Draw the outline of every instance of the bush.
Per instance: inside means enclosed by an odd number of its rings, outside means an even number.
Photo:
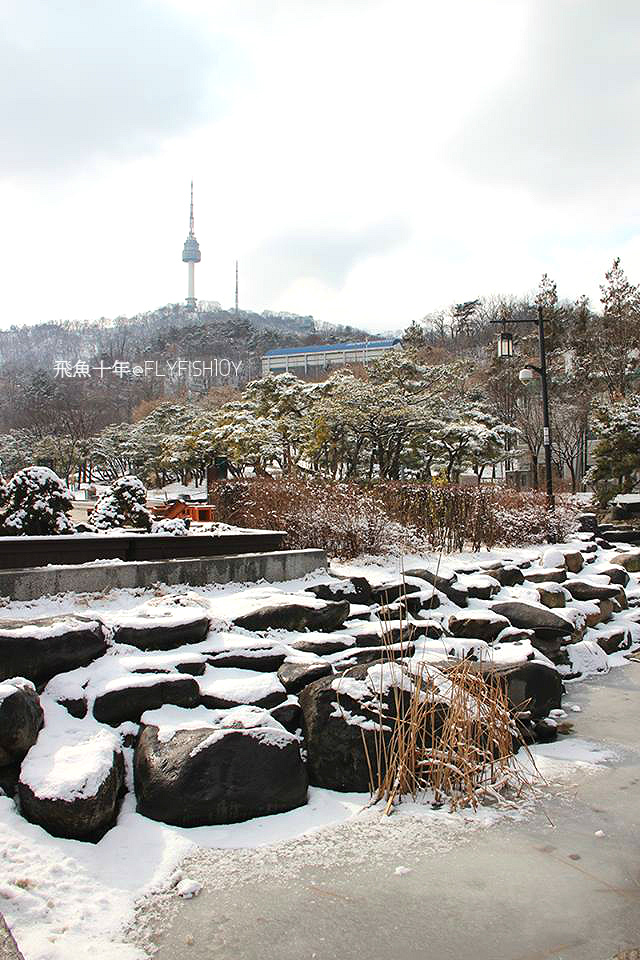
[[[71,496],[65,484],[51,469],[41,466],[31,466],[18,471],[11,479],[0,487],[0,531],[3,535],[14,536],[34,536],[66,534],[75,532],[73,526],[67,515],[72,507]]]
[[[234,525],[287,531],[287,548],[292,549],[321,548],[332,556],[348,558],[361,554],[395,553],[399,555],[419,549],[421,542],[414,532],[391,518],[378,497],[353,484],[333,482],[313,477],[285,477],[280,479],[266,478],[219,482],[211,493],[216,519]]]
[[[287,546],[292,549],[321,548],[332,556],[346,558],[364,554],[401,554],[433,551],[456,552],[465,549],[476,550],[497,545],[514,546],[564,540],[576,529],[577,508],[562,503],[553,511],[548,511],[546,496],[538,491],[519,492],[501,486],[481,487],[394,482],[379,483],[366,488],[353,483],[334,482],[314,477],[285,477],[280,479],[258,478],[219,482],[212,492],[217,520],[235,525],[288,530]]]
[[[159,534],[177,536],[187,536],[189,532],[188,528],[184,520],[180,518],[165,518],[157,521],[153,521],[151,532],[155,534]]]
[[[98,500],[90,516],[90,523],[100,530],[104,530],[128,525],[150,531],[152,523],[151,515],[146,506],[146,489],[141,480],[134,476],[123,476],[114,482],[109,493],[103,494]]]
[[[499,485],[466,487],[452,484],[430,484],[387,482],[377,486],[380,496],[391,515],[401,523],[411,525],[428,544],[430,549],[458,552],[464,549],[478,550],[484,546],[491,549],[494,545],[512,546],[564,540],[577,528],[576,517],[579,510],[570,503],[558,503],[554,512],[548,509],[546,495],[540,491],[519,491]]]

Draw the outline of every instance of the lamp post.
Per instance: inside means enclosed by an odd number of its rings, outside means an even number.
[[[548,390],[548,378],[547,371],[543,308],[541,303],[537,305],[537,316],[539,347],[539,366],[532,364],[527,364],[519,373],[519,380],[525,384],[532,382],[534,373],[539,375],[541,384],[543,415],[543,442],[545,459],[546,491],[549,507],[554,508],[554,502],[552,468],[552,453]],[[506,331],[504,319],[490,322],[503,324],[503,329],[498,338],[498,357],[513,357],[513,339],[511,334]],[[510,319],[508,323],[525,323],[536,322],[527,318]]]

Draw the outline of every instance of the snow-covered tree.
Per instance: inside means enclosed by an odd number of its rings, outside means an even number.
[[[603,331],[597,342],[593,344],[595,359],[612,397],[623,397],[629,393],[634,376],[640,364],[640,291],[638,287],[630,283],[620,263],[620,258],[615,258],[611,268],[605,275],[605,284],[601,285],[603,312]]]
[[[34,450],[37,439],[30,430],[22,429],[20,430],[12,430],[6,434],[0,435],[0,477],[9,478],[19,470],[32,463],[37,459],[34,454]]]
[[[150,530],[152,523],[151,515],[146,506],[146,488],[140,479],[134,476],[123,476],[114,482],[109,493],[103,494],[98,500],[89,518],[91,524],[99,529],[108,529],[128,525]]]
[[[41,466],[31,466],[17,472],[10,480],[0,486],[0,530],[3,535],[14,536],[28,535],[33,536],[53,535],[73,533],[73,526],[67,515],[72,507],[72,500],[66,485],[51,469]]]
[[[640,396],[636,395],[627,400],[614,404],[601,406],[596,412],[593,425],[597,440],[594,450],[594,464],[589,475],[589,479],[603,495],[603,499],[618,493],[631,493],[640,485]]]

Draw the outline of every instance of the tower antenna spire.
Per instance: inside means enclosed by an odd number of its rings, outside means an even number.
[[[192,309],[196,309],[195,286],[194,274],[195,270],[195,264],[200,262],[201,258],[199,246],[194,233],[193,185],[193,181],[191,181],[190,204],[190,220],[189,233],[184,245],[182,259],[188,266],[188,293],[186,301],[188,307]]]
[[[239,309],[239,299],[238,276],[238,260],[236,260],[235,267],[235,314],[237,318]]]

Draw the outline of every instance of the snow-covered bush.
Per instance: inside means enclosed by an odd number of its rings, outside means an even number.
[[[171,535],[176,536],[187,536],[189,531],[183,519],[179,518],[166,518],[153,522],[151,532],[155,534]]]
[[[0,486],[0,531],[3,535],[16,536],[32,535],[37,536],[73,533],[73,526],[67,515],[72,507],[71,496],[65,484],[51,469],[41,466],[31,466],[18,471],[10,480]]]
[[[508,546],[521,546],[532,543],[563,542],[579,529],[577,517],[581,510],[574,501],[557,499],[554,511],[548,509],[546,495],[539,491],[527,491],[519,492],[504,490],[501,497],[496,497],[492,512],[492,530],[486,546],[497,544]]]
[[[518,546],[550,540],[563,541],[577,528],[576,516],[579,511],[572,503],[559,502],[554,512],[548,509],[546,496],[538,491],[520,492],[499,486],[467,487],[451,484],[384,482],[366,488],[354,483],[329,481],[319,477],[282,477],[220,482],[212,491],[217,517],[226,523],[287,531],[287,546],[292,549],[315,547],[326,550],[331,556],[348,558],[362,554],[400,554],[439,550],[450,552],[498,545]]]
[[[110,529],[127,525],[150,530],[152,523],[151,515],[146,506],[146,488],[140,479],[134,476],[122,476],[114,482],[109,493],[103,494],[98,500],[90,516],[90,523],[100,530]]]
[[[318,477],[284,477],[279,479],[267,478],[221,482],[212,491],[215,514],[223,522],[243,526],[287,531],[287,547],[291,549],[320,548],[335,557],[349,558],[361,554],[401,554],[418,550],[422,542],[412,529],[397,522],[390,516],[377,496],[364,491],[355,484],[331,482]]]

